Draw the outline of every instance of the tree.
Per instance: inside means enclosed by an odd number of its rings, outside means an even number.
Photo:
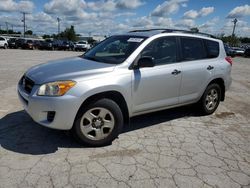
[[[73,27],[72,24],[70,28],[67,28],[56,37],[57,38],[65,39],[73,41],[76,41],[77,39],[78,38],[74,29],[74,25]]]
[[[33,33],[33,31],[31,30],[27,30],[25,33],[25,34],[30,35],[34,34]]]
[[[42,36],[43,38],[44,39],[52,38],[52,36],[47,34],[45,34]]]
[[[238,38],[235,36],[228,36],[224,37],[224,35],[221,39],[223,42],[229,44],[231,46],[238,46],[240,42],[239,38]]]
[[[92,45],[93,44],[97,42],[98,41],[94,40],[92,37],[88,39],[87,42]]]

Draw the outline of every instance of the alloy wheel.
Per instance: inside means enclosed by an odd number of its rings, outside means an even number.
[[[100,107],[95,107],[97,108],[93,108],[85,112],[82,117],[80,123],[81,132],[82,132],[84,136],[91,140],[101,140],[105,138],[111,133],[114,128],[115,122],[114,116],[108,109]]]

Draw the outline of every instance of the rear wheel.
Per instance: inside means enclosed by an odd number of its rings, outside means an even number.
[[[7,49],[7,44],[4,44],[4,49]]]
[[[119,134],[121,132],[123,125],[123,116],[121,110],[117,104],[113,101],[109,99],[101,99],[86,107],[82,107],[79,111],[76,118],[74,125],[72,129],[74,135],[81,143],[86,144],[90,146],[102,146],[110,144]]]
[[[212,114],[217,108],[220,102],[221,98],[221,89],[219,85],[215,83],[211,84],[206,88],[206,89],[202,97],[199,102],[199,105],[202,112],[202,114],[207,115]]]

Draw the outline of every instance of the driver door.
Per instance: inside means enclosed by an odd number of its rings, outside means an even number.
[[[151,111],[170,106],[178,104],[179,100],[179,94],[181,82],[181,75],[180,66],[177,59],[178,56],[177,43],[176,37],[164,37],[153,40],[148,46],[147,45],[141,53],[141,57],[149,56],[153,58],[156,66],[152,67],[142,68],[133,70],[132,79],[133,80],[132,85],[133,109],[133,114],[139,114],[146,111]]]

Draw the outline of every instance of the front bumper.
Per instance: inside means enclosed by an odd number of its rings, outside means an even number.
[[[64,130],[68,130],[72,128],[74,121],[76,115],[81,103],[77,97],[70,95],[66,95],[58,97],[51,97],[37,96],[36,94],[36,90],[37,92],[39,86],[35,85],[32,90],[30,94],[27,93],[19,83],[18,86],[18,93],[19,99],[23,105],[24,108],[27,113],[31,116],[33,120],[39,124],[50,128]],[[48,119],[48,113],[52,113],[50,112],[55,112],[55,114],[53,118]]]

